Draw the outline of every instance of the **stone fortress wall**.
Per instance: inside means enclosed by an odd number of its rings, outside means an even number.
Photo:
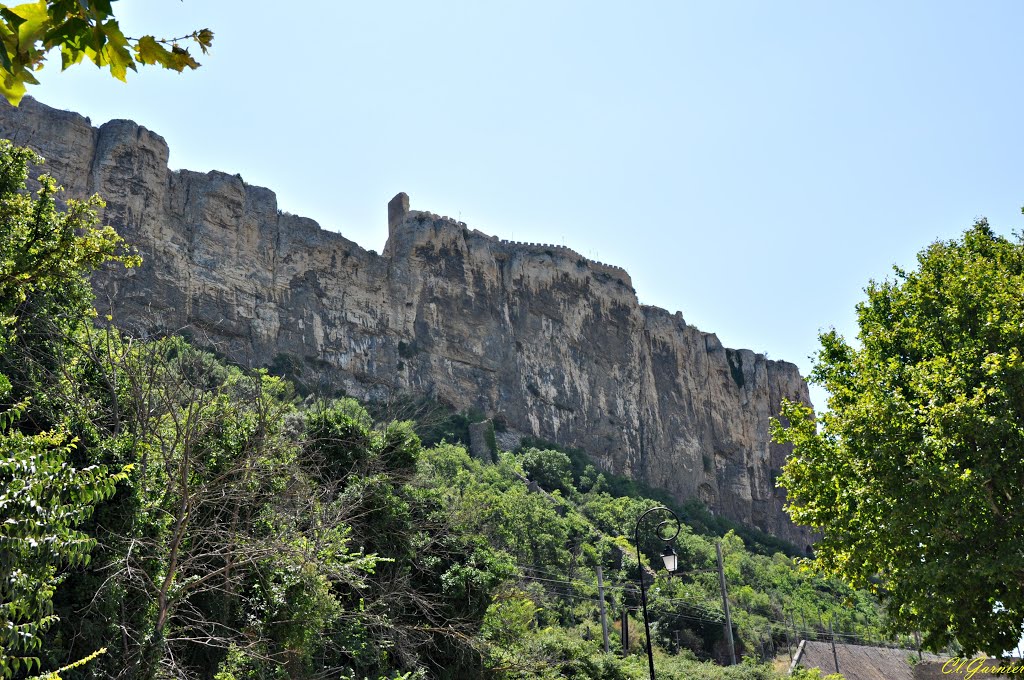
[[[591,259],[564,245],[519,241],[504,239],[494,235],[489,235],[476,229],[470,229],[465,222],[446,216],[439,215],[428,211],[416,211],[410,210],[407,216],[419,222],[439,222],[465,229],[477,237],[488,239],[496,244],[525,250],[536,253],[546,252],[550,251],[552,255],[556,254],[577,263],[584,263],[593,269],[621,279],[625,285],[632,287],[630,274],[622,267]]]

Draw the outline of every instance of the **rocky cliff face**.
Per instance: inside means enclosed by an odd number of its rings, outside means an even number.
[[[168,147],[161,137],[129,121],[111,121],[95,129],[86,118],[26,99],[20,108],[0,108],[0,136],[34,148],[48,160],[45,168],[75,197],[99,192],[108,203],[103,219],[137,247],[145,262],[140,269],[104,272],[94,279],[100,307],[110,306],[119,325],[146,331],[183,331],[244,365],[286,364],[362,398],[385,398],[398,392],[427,393],[460,409],[475,407],[506,421],[512,430],[586,450],[604,468],[668,490],[681,499],[698,498],[726,516],[803,545],[809,535],[788,521],[774,479],[788,451],[769,442],[768,423],[783,398],[809,400],[807,388],[795,365],[723,347],[716,336],[687,325],[681,314],[639,304],[628,274],[620,268],[593,262],[564,247],[503,241],[450,219],[408,209],[408,198],[399,194],[389,207],[389,239],[381,256],[309,220],[278,211],[274,193],[227,174],[167,170]]]

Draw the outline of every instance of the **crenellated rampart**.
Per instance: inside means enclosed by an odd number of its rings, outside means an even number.
[[[583,265],[613,278],[632,288],[631,278],[627,270],[620,266],[591,259],[564,245],[556,244],[510,240],[487,234],[476,229],[470,230],[465,222],[427,211],[410,210],[406,218],[420,224],[430,222],[442,227],[459,227],[469,234],[506,248],[515,248],[539,254],[557,255],[570,260],[579,265]]]

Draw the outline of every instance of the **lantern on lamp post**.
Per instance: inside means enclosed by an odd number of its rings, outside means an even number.
[[[651,680],[655,680],[655,674],[652,645],[647,608],[646,590],[640,554],[639,529],[642,522],[649,514],[656,512],[666,513],[671,517],[660,522],[656,527],[655,531],[660,540],[665,541],[665,547],[661,554],[665,568],[671,576],[678,569],[678,557],[671,544],[680,533],[681,525],[679,519],[673,511],[663,506],[658,506],[647,510],[638,517],[634,532],[634,541],[637,552],[637,558],[640,575],[641,600],[642,604],[646,637],[646,646]],[[673,533],[672,528],[673,522],[675,527]]]
[[[671,575],[676,572],[678,564],[678,557],[671,544],[666,543],[665,547],[661,555],[667,572]]]

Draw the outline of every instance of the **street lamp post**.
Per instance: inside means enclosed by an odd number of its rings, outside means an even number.
[[[648,617],[646,591],[642,564],[640,556],[639,530],[642,522],[650,513],[661,512],[669,514],[672,519],[665,519],[658,524],[655,530],[659,539],[665,542],[665,547],[661,555],[666,569],[671,574],[675,572],[678,566],[676,554],[671,545],[681,529],[680,521],[674,512],[665,506],[658,506],[649,509],[639,516],[636,523],[634,533],[634,542],[637,552],[638,568],[640,572],[640,587],[646,637],[646,644],[651,680],[655,680],[655,671],[653,657],[653,651]],[[671,531],[671,522],[675,523],[675,530],[669,536],[666,530]]]

